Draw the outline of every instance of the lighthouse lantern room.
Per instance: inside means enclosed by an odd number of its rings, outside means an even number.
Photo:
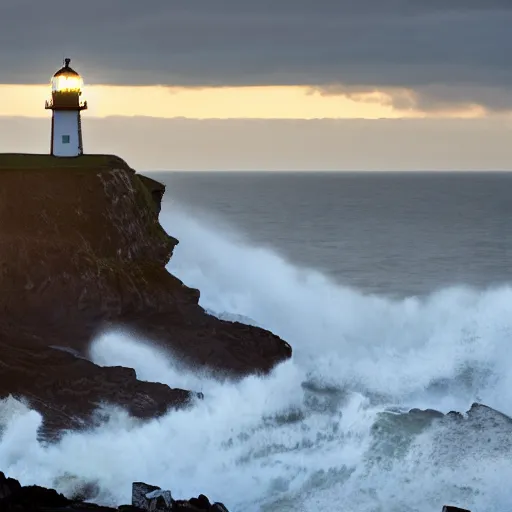
[[[70,59],[66,57],[63,67],[55,73],[51,81],[52,89],[52,99],[46,102],[45,108],[52,111],[51,154],[58,157],[75,157],[83,154],[83,147],[81,123],[81,111],[87,109],[87,102],[81,100],[83,81],[79,74],[70,67]]]

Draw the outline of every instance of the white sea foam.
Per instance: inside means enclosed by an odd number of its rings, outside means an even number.
[[[435,397],[436,405],[444,410],[455,407],[464,408],[475,398],[512,414],[512,404],[507,396],[511,382],[507,369],[512,360],[509,356],[509,346],[512,339],[512,288],[506,286],[484,290],[457,287],[441,290],[427,297],[396,300],[362,294],[355,290],[337,285],[318,272],[293,266],[271,251],[240,244],[238,237],[231,239],[224,231],[221,235],[203,219],[199,220],[173,209],[165,219],[168,227],[181,241],[169,268],[188,284],[201,289],[201,305],[213,311],[243,315],[290,341],[294,349],[294,362],[313,376],[332,384],[356,386],[401,400],[413,395],[415,399],[432,384],[451,381],[463,374],[465,388],[449,390],[456,395],[439,405],[439,396]],[[422,398],[429,401],[430,392]],[[204,245],[208,250],[199,250]]]
[[[194,218],[178,209],[163,212],[164,225],[181,240],[169,268],[188,284],[201,289],[201,305],[225,318],[240,315],[279,334],[294,346],[294,359],[278,367],[267,379],[251,377],[235,384],[217,382],[205,375],[192,374],[146,340],[135,339],[121,330],[101,335],[91,347],[91,358],[100,365],[119,364],[135,368],[140,378],[204,392],[205,398],[189,410],[176,412],[143,425],[114,410],[109,423],[90,433],[69,434],[58,445],[44,446],[35,441],[40,417],[12,400],[1,405],[0,469],[27,484],[57,485],[60,491],[72,492],[75,480],[60,478],[66,474],[99,483],[99,501],[118,504],[129,501],[131,481],[140,480],[172,489],[174,496],[190,497],[201,492],[224,502],[233,511],[251,510],[440,511],[445,501],[494,512],[511,508],[512,494],[506,483],[512,476],[511,453],[498,433],[489,432],[466,443],[464,431],[438,426],[415,433],[399,430],[391,444],[403,453],[388,455],[389,445],[377,439],[371,427],[387,407],[411,407],[466,410],[476,399],[512,415],[510,340],[512,336],[512,289],[505,287],[480,291],[462,288],[444,289],[427,297],[398,300],[368,296],[338,285],[314,271],[297,268],[269,250],[251,246],[238,235],[217,228],[213,220]]]

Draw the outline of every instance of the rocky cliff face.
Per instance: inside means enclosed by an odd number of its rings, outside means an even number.
[[[228,376],[240,376],[255,372],[264,373],[291,355],[291,346],[269,332],[253,327],[219,320],[206,314],[198,304],[199,291],[189,288],[165,269],[178,241],[164,231],[157,220],[164,189],[158,182],[136,174],[123,160],[112,156],[85,156],[74,159],[57,159],[49,156],[0,155],[0,352],[0,397],[10,394],[23,395],[48,416],[48,400],[54,409],[71,407],[64,417],[88,410],[101,399],[125,405],[142,402],[135,398],[141,394],[148,397],[143,406],[129,408],[136,414],[146,416],[186,401],[184,392],[160,388],[136,381],[134,373],[117,369],[101,370],[91,363],[50,347],[54,346],[69,347],[85,356],[93,335],[111,326],[122,325],[163,346],[189,365],[205,367]],[[69,397],[79,392],[84,399],[80,405],[67,404],[56,394],[49,396],[47,390],[54,385],[70,389]],[[55,373],[61,376],[55,384]]]

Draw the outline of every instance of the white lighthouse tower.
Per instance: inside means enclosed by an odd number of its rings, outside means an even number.
[[[63,67],[55,73],[52,79],[52,99],[46,102],[45,108],[52,111],[51,150],[51,154],[58,157],[75,157],[83,154],[83,147],[81,123],[81,111],[87,109],[87,103],[81,100],[83,81],[79,74],[70,67],[70,59],[66,58]]]

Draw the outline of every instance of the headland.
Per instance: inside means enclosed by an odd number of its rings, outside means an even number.
[[[279,363],[291,357],[291,348],[284,340],[261,328],[220,320],[206,313],[199,304],[200,291],[187,286],[165,269],[179,241],[163,230],[158,218],[165,189],[163,184],[137,173],[122,159],[113,155],[84,155],[72,158],[27,154],[0,154],[0,280],[2,288],[0,305],[0,398],[11,396],[24,400],[43,415],[42,437],[55,438],[66,428],[88,428],[99,403],[120,405],[136,417],[150,418],[163,414],[171,408],[187,406],[198,394],[193,390],[172,389],[163,384],[139,381],[134,370],[120,367],[103,368],[88,360],[88,348],[95,336],[109,329],[122,328],[145,340],[154,342],[187,366],[210,372],[219,378],[236,379],[251,374],[266,374]]]

